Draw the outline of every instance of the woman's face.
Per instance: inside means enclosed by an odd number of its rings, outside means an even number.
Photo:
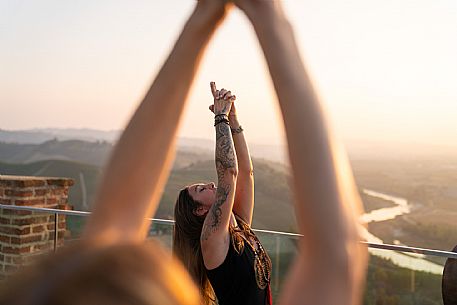
[[[206,213],[214,203],[216,200],[216,194],[217,188],[213,182],[211,182],[206,184],[200,183],[195,184],[188,186],[188,190],[190,195],[193,199],[193,200],[197,201],[202,204],[203,211],[198,212],[198,214]]]

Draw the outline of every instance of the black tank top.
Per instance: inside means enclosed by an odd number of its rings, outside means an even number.
[[[225,259],[223,263],[215,269],[207,270],[207,275],[216,295],[219,305],[268,305],[272,304],[270,285],[271,271],[271,261],[266,252],[249,226],[237,217],[239,228],[230,228],[230,236],[231,242]],[[258,250],[254,249],[252,244],[247,240],[246,236],[250,236],[252,240],[258,243]]]

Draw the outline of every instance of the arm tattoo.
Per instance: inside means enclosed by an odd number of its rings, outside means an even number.
[[[225,170],[229,168],[236,168],[236,158],[233,141],[229,125],[223,123],[216,125],[216,153],[215,157],[217,174],[220,179],[220,172]]]
[[[208,213],[207,217],[209,217],[209,222],[204,224],[202,231],[202,235],[201,236],[202,240],[208,240],[208,237],[218,229],[221,219],[222,212],[221,207],[225,202],[230,192],[231,186],[229,185],[219,185],[217,191],[216,197],[216,201]]]
[[[218,230],[221,221],[222,211],[221,207],[225,203],[232,188],[231,184],[226,183],[224,179],[226,170],[230,168],[236,168],[236,158],[233,141],[229,125],[222,123],[217,125],[216,126],[216,150],[215,155],[216,169],[218,177],[218,187],[216,195],[216,201],[213,205],[208,213],[207,217],[211,217],[205,221],[202,231],[201,239],[206,241],[212,233]]]

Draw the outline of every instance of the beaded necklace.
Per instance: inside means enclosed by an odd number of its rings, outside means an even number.
[[[232,228],[232,242],[235,249],[238,253],[242,252],[245,244],[247,243],[254,253],[254,268],[257,285],[262,290],[266,288],[270,284],[272,265],[271,260],[263,247],[257,237],[252,231],[248,225],[242,221],[239,221],[237,216],[237,220],[240,226]],[[253,239],[253,242],[249,241]],[[247,234],[249,238],[246,237]]]

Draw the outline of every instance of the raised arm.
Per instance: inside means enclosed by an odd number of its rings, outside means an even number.
[[[357,193],[351,170],[344,150],[335,139],[327,120],[325,113],[304,66],[295,41],[292,29],[281,7],[281,1],[243,0],[236,0],[237,5],[244,11],[252,23],[267,61],[283,115],[293,176],[293,185],[297,218],[300,230],[304,237],[300,239],[299,245],[300,253],[295,262],[281,297],[280,304],[291,304],[350,305],[359,304],[366,265],[367,250],[359,242],[357,226],[358,217],[362,211],[360,198]]]
[[[226,13],[225,0],[200,0],[195,9],[185,25],[181,34],[169,56],[122,135],[113,152],[100,184],[95,202],[95,208],[84,233],[84,238],[95,239],[100,243],[104,243],[141,241],[145,238],[149,225],[148,216],[152,216],[156,209],[174,156],[174,147],[175,137],[188,93],[198,67],[203,52],[211,36]]]
[[[235,103],[233,103],[230,112],[228,116],[238,163],[238,172],[235,195],[233,210],[233,212],[243,219],[247,223],[251,226],[254,206],[254,182],[253,167],[247,143],[244,136],[244,132],[238,120],[238,118]],[[227,95],[235,101],[237,97],[228,90]],[[214,112],[211,105],[210,110]]]
[[[233,212],[239,216],[247,223],[251,226],[254,206],[254,182],[253,167],[248,147],[243,130],[238,120],[235,103],[233,103],[229,116],[230,125],[234,142],[235,149],[238,162],[238,173]]]
[[[225,90],[217,91],[215,83],[211,82],[211,87],[214,98],[215,129],[216,133],[215,162],[218,181],[216,196],[216,200],[209,210],[204,222],[201,235],[201,241],[202,253],[205,265],[209,269],[219,266],[225,259],[229,244],[229,224],[232,213],[238,168],[236,156],[233,141],[229,124],[228,117],[233,100],[227,97]]]

